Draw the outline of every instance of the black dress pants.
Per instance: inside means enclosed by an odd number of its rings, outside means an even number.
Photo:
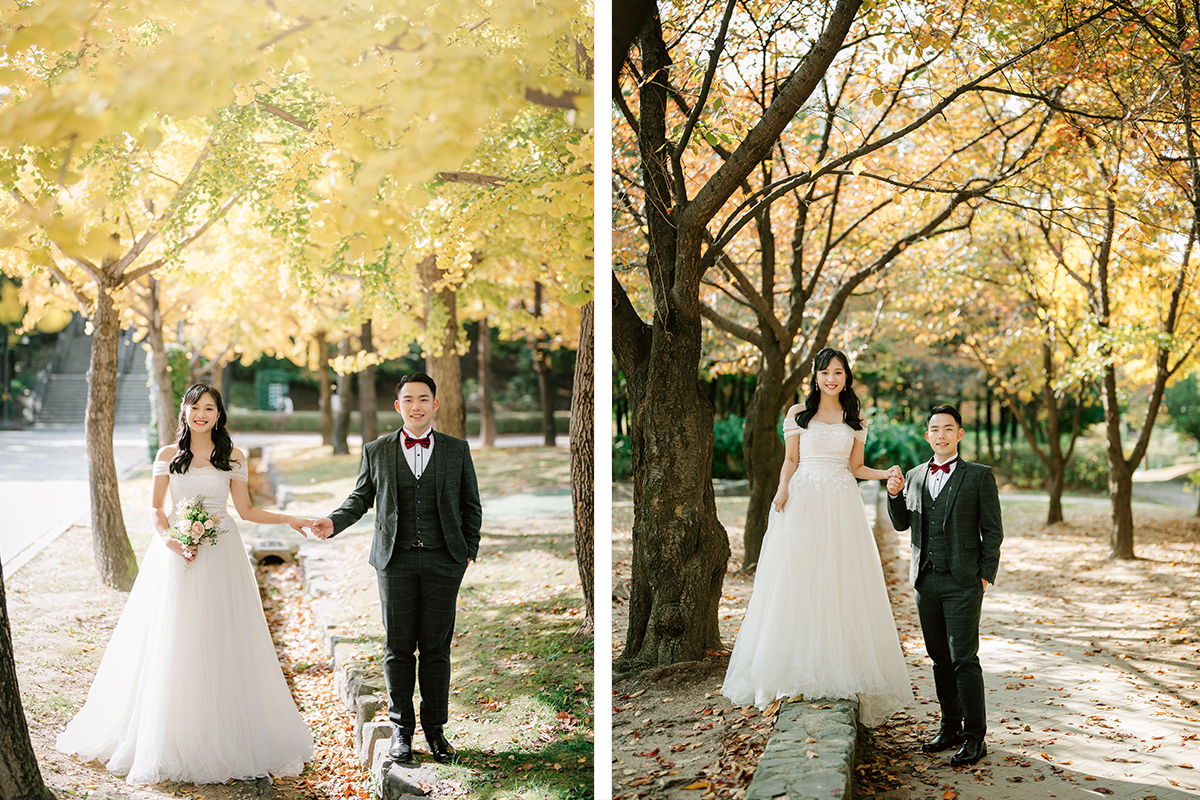
[[[964,735],[982,741],[986,730],[986,716],[982,668],[978,659],[979,628],[984,590],[980,580],[971,587],[964,587],[949,573],[923,567],[916,584],[916,600],[927,651],[933,662],[934,679],[944,725],[962,724]]]
[[[450,678],[450,653],[455,621],[457,594],[468,564],[454,561],[445,547],[404,549],[397,547],[386,567],[377,571],[386,638],[384,649],[384,672],[389,704],[388,718],[398,732],[411,736],[415,730],[413,691],[419,679],[420,689],[420,718],[425,735],[441,731],[447,721]]]

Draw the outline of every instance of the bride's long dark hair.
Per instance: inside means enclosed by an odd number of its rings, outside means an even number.
[[[205,383],[197,383],[189,387],[184,396],[178,421],[178,435],[175,443],[177,451],[169,465],[169,472],[182,474],[188,471],[193,457],[190,445],[190,429],[186,420],[186,411],[188,407],[197,404],[205,394],[210,395],[218,410],[218,419],[211,432],[214,448],[209,460],[213,466],[221,470],[232,471],[231,459],[233,444],[227,429],[227,414],[219,391]]]
[[[860,402],[853,388],[853,375],[846,356],[843,352],[830,348],[825,348],[818,352],[813,362],[810,378],[810,388],[802,409],[795,416],[796,423],[802,428],[806,428],[818,410],[821,394],[817,381],[817,373],[821,370],[826,369],[835,357],[840,361],[845,371],[846,379],[842,390],[839,394],[839,400],[843,410],[843,422],[853,430],[862,430],[860,418]]]

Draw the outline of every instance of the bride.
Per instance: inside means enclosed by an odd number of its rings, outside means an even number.
[[[307,521],[254,508],[248,492],[246,455],[232,446],[220,393],[203,383],[188,388],[182,404],[177,444],[160,449],[153,466],[153,499],[156,532],[83,707],[57,739],[57,748],[87,761],[97,759],[132,784],[148,784],[166,780],[199,784],[276,775],[298,775],[313,753],[313,738],[299,713],[280,668],[263,613],[258,588],[235,523],[225,512],[229,496],[243,521],[286,524],[301,532]],[[169,488],[173,506],[199,495],[221,530],[214,543],[188,546],[175,537],[166,499]]]
[[[896,465],[883,472],[863,465],[866,432],[846,355],[829,347],[816,354],[807,401],[790,409],[784,422],[785,458],[757,569],[753,593],[730,659],[722,691],[736,705],[754,704],[762,710],[779,698],[802,695],[808,698],[860,698],[859,717],[863,724],[873,728],[914,699],[891,609],[879,555],[864,509],[856,480],[882,480],[901,471]]]

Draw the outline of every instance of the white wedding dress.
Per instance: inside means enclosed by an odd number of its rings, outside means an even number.
[[[865,442],[867,430],[855,431],[844,423],[828,424],[813,420],[802,430],[791,417],[784,422],[784,437],[799,436],[799,464],[789,483],[789,497],[782,513],[771,510],[755,578],[753,593],[730,659],[722,693],[738,706],[752,704],[762,709],[777,699],[801,695],[810,699],[859,697],[859,721],[872,728],[914,700],[887,592],[879,554],[863,506],[857,482],[849,470],[849,457],[855,437]]]
[[[191,467],[187,473],[169,475],[172,504],[201,494],[208,510],[221,518],[224,531],[214,545],[202,545],[190,565],[168,549],[160,537],[154,536],[83,707],[57,739],[57,748],[87,761],[97,759],[132,784],[150,784],[165,780],[201,784],[274,775],[298,775],[313,753],[313,739],[290,694],[263,614],[258,587],[235,523],[225,510],[231,480],[247,481],[245,463],[228,472],[211,467]],[[155,461],[154,475],[168,474],[166,462]]]

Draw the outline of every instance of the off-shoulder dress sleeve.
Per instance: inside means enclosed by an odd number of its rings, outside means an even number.
[[[241,462],[231,464],[232,468],[231,473],[231,481],[237,481],[248,482],[248,469],[246,461],[242,460]]]
[[[152,465],[152,475],[156,477],[161,475],[165,475],[169,476],[169,462],[160,460],[155,460]]]
[[[802,430],[795,420],[793,416],[787,416],[783,422],[783,435],[785,440],[792,436],[798,436]]]
[[[852,430],[854,438],[861,442],[866,443],[868,424],[866,420],[862,418],[861,423],[862,427],[861,430]]]

